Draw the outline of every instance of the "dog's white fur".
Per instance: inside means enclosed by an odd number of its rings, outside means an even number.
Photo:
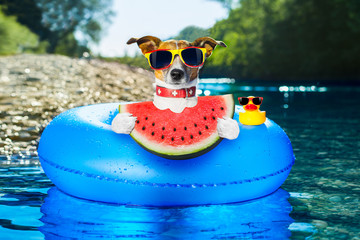
[[[189,87],[197,86],[198,80],[197,78],[191,81],[190,82],[190,77],[186,73],[186,67],[181,61],[178,56],[176,56],[173,63],[169,68],[168,73],[173,69],[180,69],[184,70],[185,76],[179,81],[175,82],[171,79],[170,74],[165,75],[164,81],[155,78],[155,84],[159,86],[174,89],[191,88]],[[176,113],[180,113],[187,107],[192,107],[196,106],[197,102],[197,96],[186,98],[169,98],[158,96],[155,92],[153,102],[156,107],[161,110],[168,109]],[[232,140],[237,138],[240,132],[238,123],[234,120],[230,118],[226,117],[222,119],[218,119],[217,131],[220,137]],[[113,120],[112,125],[112,130],[117,133],[128,134],[134,129],[136,120],[137,118],[128,113],[121,113],[116,116]]]
[[[119,113],[121,114],[117,114],[115,118],[113,119],[111,127],[114,132],[121,134],[130,134],[134,128],[135,127],[135,123],[137,119],[137,118],[133,116],[129,113]]]

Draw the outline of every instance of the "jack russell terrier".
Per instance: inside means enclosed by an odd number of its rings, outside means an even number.
[[[194,107],[197,103],[196,87],[198,82],[199,70],[203,65],[206,58],[210,57],[214,48],[218,45],[223,47],[227,47],[224,42],[215,40],[209,37],[202,37],[197,39],[193,42],[189,42],[184,40],[174,40],[162,41],[158,38],[153,36],[145,36],[141,38],[132,38],[128,40],[127,44],[137,43],[142,52],[148,60],[151,68],[155,70],[155,80],[156,90],[153,102],[156,107],[161,110],[168,109],[176,113],[180,113],[187,107]],[[128,134],[134,129],[136,118],[130,114],[126,113],[120,113],[112,120],[112,130],[117,133]],[[237,122],[230,118],[217,119],[217,130],[220,137],[232,140],[237,138],[240,130]]]

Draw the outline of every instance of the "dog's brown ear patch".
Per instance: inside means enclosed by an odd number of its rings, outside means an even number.
[[[195,41],[191,43],[192,46],[201,47],[202,47],[206,48],[207,52],[206,53],[206,57],[209,57],[212,53],[212,52],[215,48],[218,45],[223,47],[227,47],[225,43],[221,41],[217,41],[214,39],[210,37],[202,37],[195,40]]]
[[[143,54],[144,54],[151,51],[157,50],[161,42],[162,41],[158,38],[153,36],[143,36],[145,37],[137,38],[132,38],[127,41],[127,44],[131,44],[136,42],[141,50]]]

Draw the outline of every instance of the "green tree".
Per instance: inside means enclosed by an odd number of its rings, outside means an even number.
[[[42,12],[37,6],[35,0],[0,0],[0,3],[3,7],[3,12],[8,16],[16,16],[18,22],[23,25],[30,29],[31,31],[39,36],[39,40],[42,41],[47,39],[50,33],[49,29],[43,26],[41,22],[42,16]]]
[[[42,43],[43,46],[47,45],[47,52],[52,53],[58,53],[60,48],[61,52],[70,52],[70,49],[74,50],[74,46],[79,46],[76,50],[77,53],[90,42],[96,43],[100,40],[101,32],[104,27],[110,20],[113,15],[111,8],[112,4],[112,0],[75,0],[73,1],[65,0],[0,0],[0,5],[3,5],[4,13],[9,16],[16,16],[18,22],[28,27],[33,32],[39,36],[40,40],[48,42],[48,44]],[[81,39],[74,39],[75,32],[80,33]],[[65,50],[66,46],[69,46],[69,50]]]
[[[23,52],[30,48],[35,48],[38,44],[38,37],[33,33],[26,27],[18,23],[15,17],[9,17],[5,15],[2,10],[0,5],[0,55],[5,55],[19,53]]]
[[[255,78],[261,77],[263,46],[263,42],[264,34],[269,30],[265,28],[269,14],[275,15],[277,18],[281,18],[282,12],[281,6],[284,0],[242,0],[241,7],[231,10],[227,19],[218,22],[210,30],[211,36],[219,40],[223,40],[229,47],[225,49],[217,49],[205,67],[205,74],[225,73],[227,75],[232,77]]]
[[[227,19],[217,22],[211,30],[211,35],[215,38],[226,42],[229,48],[216,50],[205,66],[204,74],[211,75],[222,73],[227,76],[239,78],[284,79],[360,79],[360,73],[360,45],[360,1],[356,0],[242,0],[239,7],[231,10]]]
[[[81,40],[81,44],[86,46],[89,41],[97,43],[100,39],[102,27],[109,22],[113,14],[112,10],[110,9],[112,5],[112,1],[106,0],[76,0],[72,1],[54,0],[36,0],[37,6],[42,10],[42,24],[51,32],[48,38],[50,44],[47,52],[54,53],[59,42],[77,31],[81,32],[83,37]]]
[[[350,78],[355,79],[360,77],[360,61],[358,56],[360,55],[360,1],[356,0],[293,0],[285,2],[284,7],[286,10],[284,16],[278,21],[273,22],[268,29],[271,29],[271,33],[266,34],[263,41],[263,64],[267,67],[267,71],[262,74],[266,77],[269,78],[312,79],[339,79]]]
[[[73,57],[80,57],[82,56],[84,52],[90,52],[90,49],[86,46],[79,44],[74,35],[75,34],[69,34],[64,38],[59,41],[55,49],[54,53],[57,54],[65,55]]]
[[[209,31],[206,29],[200,27],[194,26],[189,26],[180,31],[180,33],[175,37],[172,39],[182,40],[186,40],[191,42],[200,37],[208,36],[209,35]]]

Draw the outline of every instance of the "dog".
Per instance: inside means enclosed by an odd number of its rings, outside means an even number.
[[[148,59],[150,65],[155,71],[155,80],[156,90],[153,101],[154,105],[160,110],[169,109],[176,113],[180,113],[186,108],[194,107],[197,103],[196,87],[199,79],[199,72],[206,58],[210,57],[216,46],[227,47],[225,43],[221,41],[217,41],[209,37],[201,37],[192,42],[181,40],[172,40],[162,41],[158,38],[153,36],[146,36],[139,38],[132,38],[128,40],[127,44],[137,43],[142,52]],[[148,54],[163,49],[174,51],[182,51],[190,48],[187,54],[195,54],[195,48],[204,52],[204,59],[199,54],[197,59],[203,63],[199,64],[186,62],[179,54],[173,54],[171,63],[163,63],[167,66],[152,66],[152,61]],[[112,120],[112,130],[117,133],[130,134],[135,126],[136,117],[126,113],[120,113]],[[237,138],[239,134],[239,126],[237,122],[230,118],[225,118],[221,119],[217,119],[217,130],[220,137],[232,140]],[[174,97],[182,93],[185,97]],[[201,53],[197,49],[196,54]],[[164,52],[165,55],[170,53]]]

